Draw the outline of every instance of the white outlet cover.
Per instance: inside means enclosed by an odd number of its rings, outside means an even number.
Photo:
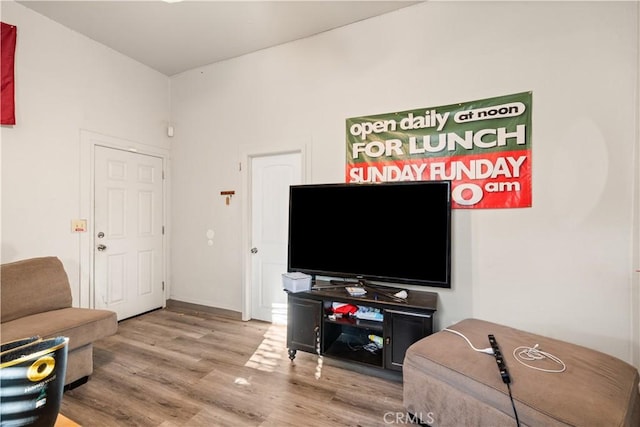
[[[213,238],[215,234],[213,230],[212,229],[208,229],[206,233],[206,237],[209,239],[213,239]]]

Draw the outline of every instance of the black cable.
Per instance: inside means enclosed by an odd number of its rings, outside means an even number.
[[[519,417],[518,416],[515,405],[511,390],[510,385],[510,383],[506,383],[508,388],[509,394],[509,395],[513,409],[516,421],[516,425],[519,427],[520,427]]]

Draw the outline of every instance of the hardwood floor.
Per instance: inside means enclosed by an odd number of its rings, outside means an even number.
[[[406,413],[402,405],[402,385],[399,380],[361,374],[345,368],[326,358],[319,359],[317,355],[299,352],[293,364],[288,358],[286,347],[286,327],[257,321],[245,322],[217,315],[184,313],[163,309],[120,322],[117,334],[94,343],[94,373],[87,383],[65,393],[60,412],[86,427],[103,426],[278,426],[384,426],[396,423]]]

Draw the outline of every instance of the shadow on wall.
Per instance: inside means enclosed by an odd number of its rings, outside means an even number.
[[[469,317],[473,316],[473,309],[472,305],[473,297],[472,293],[473,287],[473,261],[472,256],[473,240],[471,216],[475,213],[473,209],[452,209],[451,262],[451,289],[433,288],[428,290],[438,293],[438,308],[434,320],[434,331],[438,331],[445,327]]]

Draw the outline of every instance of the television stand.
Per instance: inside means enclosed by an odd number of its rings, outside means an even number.
[[[352,296],[343,288],[350,285],[332,286],[331,282],[317,282],[314,290],[288,294],[288,310],[287,343],[289,358],[293,361],[298,350],[342,360],[383,370],[401,371],[406,349],[412,344],[420,339],[433,333],[433,317],[437,309],[437,294],[432,292],[409,290],[407,299],[401,300],[393,297],[392,288],[364,285],[367,292],[364,296]],[[344,303],[353,305],[371,313],[376,313],[375,318],[362,314],[358,316],[334,316],[332,311],[333,303]],[[377,348],[373,344],[376,340],[380,344]]]

